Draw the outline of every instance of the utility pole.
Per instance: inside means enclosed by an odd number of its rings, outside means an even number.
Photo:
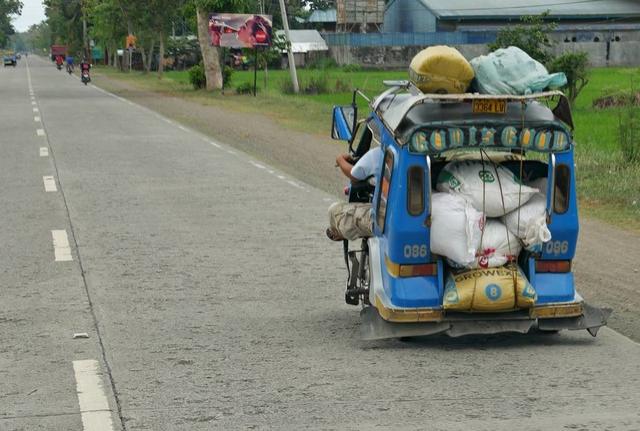
[[[287,43],[287,48],[288,58],[290,73],[292,81],[294,93],[297,94],[299,93],[299,88],[296,69],[294,56],[292,51],[290,34],[289,29],[286,10],[284,0],[279,0],[285,36]]]
[[[88,49],[87,30],[86,13],[84,1],[82,2],[81,3],[82,21],[83,37],[83,55],[86,60],[87,58],[87,61],[91,62],[90,55],[90,50]]]

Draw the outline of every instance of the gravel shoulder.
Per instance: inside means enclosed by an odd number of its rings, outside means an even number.
[[[239,113],[213,106],[206,106],[191,100],[142,90],[131,83],[96,74],[94,83],[102,88],[151,109],[266,162],[311,185],[339,197],[345,182],[334,165],[335,155],[346,150],[344,146],[326,138],[290,130],[270,118],[258,114]],[[609,326],[636,341],[640,341],[640,321],[637,317],[640,306],[640,235],[614,227],[600,221],[583,217],[581,221],[581,235],[577,255],[574,264],[579,291],[587,301],[595,305],[612,307],[614,311]],[[327,136],[331,120],[327,117]]]

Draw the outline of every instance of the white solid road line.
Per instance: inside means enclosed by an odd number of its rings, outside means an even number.
[[[55,261],[59,262],[64,261],[71,261],[73,260],[66,230],[52,230],[53,245],[54,247]]]
[[[39,151],[40,157],[48,157],[49,154],[48,149],[47,147],[40,147],[40,153]]]
[[[79,360],[73,362],[74,371],[79,404],[84,431],[113,431],[112,413],[106,396],[99,363],[95,360]]]
[[[296,183],[296,182],[289,180],[286,181],[286,182],[291,185],[297,188],[305,190],[304,189],[304,187],[299,184]]]
[[[45,136],[45,133],[44,129],[38,129],[36,130],[37,136]]]
[[[173,125],[183,131],[197,135],[199,134],[188,128],[180,124],[175,122],[164,116],[146,107],[139,105],[96,86],[92,85],[93,88],[109,96],[113,97],[130,105],[135,106],[148,112],[157,118],[162,120],[168,124]],[[304,185],[294,181],[288,180],[285,176],[276,174],[275,170],[268,169],[268,167],[259,163],[253,161],[249,161],[255,167],[262,170],[266,170],[269,174],[274,175],[281,180],[296,188],[309,192],[309,190]],[[215,142],[210,140],[206,137],[200,135],[202,140],[217,148],[222,149],[223,146]],[[238,153],[230,149],[224,149],[228,154],[236,156]]]
[[[266,167],[260,164],[253,161],[248,162],[255,167],[259,169],[263,169],[262,170],[266,169]]]
[[[43,176],[44,187],[46,192],[57,192],[57,188],[55,180],[53,176]]]

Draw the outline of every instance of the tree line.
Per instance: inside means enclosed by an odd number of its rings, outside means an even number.
[[[0,48],[6,47],[9,41],[9,37],[15,33],[15,30],[11,21],[12,17],[20,14],[23,6],[20,0],[0,0]]]
[[[158,75],[162,76],[168,39],[178,23],[190,33],[197,35],[206,78],[206,88],[210,90],[222,88],[221,48],[211,47],[208,35],[208,15],[213,12],[244,13],[261,13],[272,15],[274,28],[281,28],[281,23],[278,0],[44,0],[46,20],[42,23],[33,26],[22,36],[26,44],[39,49],[48,48],[52,44],[63,44],[68,46],[70,52],[80,56],[90,56],[89,40],[104,49],[108,64],[115,64],[117,50],[126,48],[125,44],[128,34],[136,37],[136,50],[141,54],[144,71],[150,72],[155,52],[158,56]],[[289,16],[307,15],[314,7],[310,0],[287,0]],[[0,0],[0,4],[4,3],[18,0]]]

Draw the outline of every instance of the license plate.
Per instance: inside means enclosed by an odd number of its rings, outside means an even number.
[[[473,100],[472,107],[472,113],[506,114],[507,109],[507,105],[506,101],[500,100],[483,100],[479,99],[477,100]]]

